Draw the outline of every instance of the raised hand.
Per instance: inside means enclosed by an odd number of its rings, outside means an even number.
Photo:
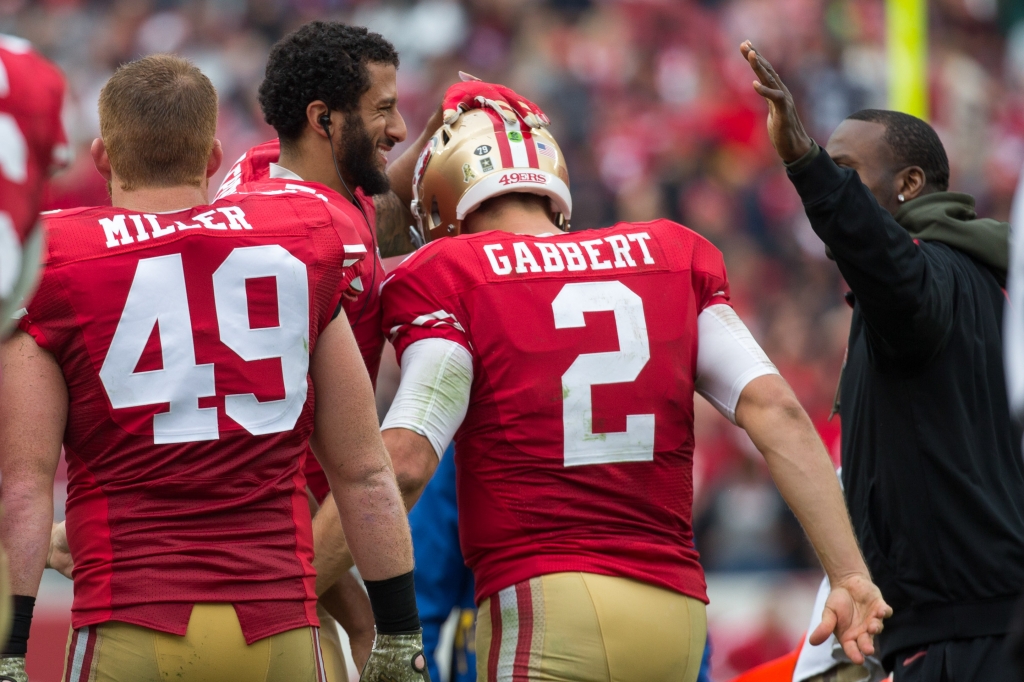
[[[533,129],[549,126],[550,120],[536,104],[518,94],[506,86],[484,82],[470,75],[460,72],[462,82],[452,85],[445,94],[442,105],[444,123],[450,125],[456,121],[462,112],[472,109],[488,107],[500,114],[507,122],[514,123],[517,116]]]
[[[813,646],[823,643],[831,634],[835,634],[845,653],[853,663],[863,664],[864,656],[874,654],[873,636],[882,632],[884,619],[892,616],[892,609],[884,600],[879,589],[867,576],[854,575],[832,583],[830,593],[826,601],[821,622],[808,639]]]
[[[740,47],[741,52],[758,78],[753,84],[754,90],[768,102],[769,109],[767,125],[770,140],[782,160],[789,163],[798,160],[812,148],[813,142],[805,130],[798,116],[792,95],[769,62],[756,52],[749,40],[743,42]]]

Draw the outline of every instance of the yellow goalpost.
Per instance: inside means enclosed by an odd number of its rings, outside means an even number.
[[[886,42],[887,52],[889,108],[911,114],[925,120],[929,119],[927,46],[928,27],[927,22],[927,0],[886,0]]]

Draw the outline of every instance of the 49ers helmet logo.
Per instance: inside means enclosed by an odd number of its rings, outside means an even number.
[[[526,183],[547,184],[548,180],[547,176],[541,173],[519,172],[505,173],[498,181],[501,184],[506,186],[511,184]]]

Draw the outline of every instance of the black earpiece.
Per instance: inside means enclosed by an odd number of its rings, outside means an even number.
[[[325,113],[319,117],[318,121],[319,123],[329,135],[329,128],[331,121],[329,114]]]

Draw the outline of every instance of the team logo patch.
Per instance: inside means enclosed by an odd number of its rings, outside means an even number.
[[[480,145],[474,150],[474,154],[478,156],[483,156],[487,154],[491,151],[491,147],[488,145]]]
[[[467,183],[471,180],[475,178],[476,176],[469,163],[464,163],[462,169],[464,176],[464,182]]]
[[[486,173],[490,172],[494,170],[494,166],[491,157],[488,157],[481,159],[480,164],[482,172]]]
[[[510,131],[507,133],[508,139],[514,142],[523,142],[523,137],[521,133],[517,131]]]

